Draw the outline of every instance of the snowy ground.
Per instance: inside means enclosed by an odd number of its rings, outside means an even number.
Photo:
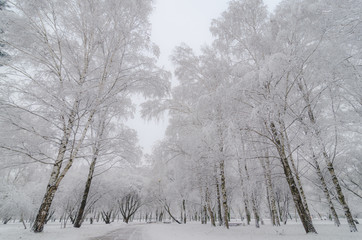
[[[48,223],[45,227],[43,233],[32,233],[29,229],[29,227],[26,231],[21,223],[9,223],[5,225],[0,224],[0,240],[90,240],[94,237],[101,236],[123,227],[126,225],[124,224],[111,224],[107,225],[103,223],[90,225],[91,224],[85,224],[79,229],[75,228],[70,224],[68,224],[67,228],[60,228],[60,223],[54,222],[56,223]]]
[[[208,225],[192,224],[180,225],[172,224],[168,226],[166,225],[156,224],[152,226],[146,226],[145,231],[146,235],[149,236],[148,240],[238,240],[242,239],[247,240],[303,240],[311,239],[316,240],[343,240],[362,239],[362,229],[357,233],[350,233],[347,226],[345,224],[341,227],[337,228],[330,222],[322,222],[315,222],[315,226],[319,234],[305,234],[305,233],[301,224],[296,224],[291,222],[284,226],[278,227],[273,227],[270,225],[265,225],[258,229],[253,226],[246,226],[232,227],[228,230],[224,228],[216,227],[218,228],[212,228]]]
[[[301,223],[289,222],[287,225],[279,227],[273,227],[267,224],[258,229],[253,226],[244,226],[232,227],[228,230],[222,227],[213,228],[209,225],[202,225],[199,223],[189,223],[185,225],[171,224],[141,224],[133,223],[128,225],[121,223],[114,223],[109,225],[101,224],[92,224],[94,225],[85,224],[79,229],[75,229],[70,225],[66,228],[60,228],[60,223],[52,223],[47,225],[43,233],[33,234],[29,229],[24,230],[22,224],[16,223],[9,223],[6,225],[0,225],[0,239],[3,240],[88,240],[237,240],[243,239],[248,240],[319,240],[353,240],[362,239],[362,229],[357,233],[350,233],[346,224],[343,224],[340,228],[334,227],[333,223],[329,221],[314,221],[317,230],[319,234],[305,234]]]

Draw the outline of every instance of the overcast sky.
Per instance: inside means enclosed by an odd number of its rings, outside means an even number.
[[[227,8],[227,4],[230,0],[154,0],[154,10],[150,20],[152,24],[152,34],[151,38],[160,48],[161,54],[159,60],[159,65],[172,72],[172,66],[168,58],[172,53],[173,49],[181,43],[185,43],[193,48],[197,52],[201,46],[211,43],[212,39],[209,29],[212,19],[218,18]],[[158,123],[153,121],[147,122],[142,120],[137,113],[134,119],[128,122],[129,126],[137,130],[140,143],[145,153],[151,153],[152,149],[152,145],[163,138],[165,130],[167,126],[167,116]],[[281,0],[264,0],[271,12]]]

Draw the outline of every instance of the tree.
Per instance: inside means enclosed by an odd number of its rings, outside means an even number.
[[[211,29],[214,35],[218,37],[215,44],[221,46],[225,52],[230,54],[232,59],[236,62],[241,62],[245,61],[250,73],[242,77],[241,81],[246,82],[251,78],[257,79],[260,88],[248,89],[249,100],[243,99],[241,101],[247,101],[247,104],[257,110],[259,121],[262,125],[246,124],[248,129],[257,132],[261,135],[260,129],[263,125],[270,130],[270,140],[275,146],[280,157],[284,172],[292,194],[294,202],[304,226],[306,232],[316,232],[311,221],[304,199],[297,188],[289,162],[292,161],[291,155],[287,153],[288,139],[285,131],[276,129],[275,122],[283,123],[283,117],[285,116],[283,102],[277,102],[279,97],[283,100],[283,90],[279,91],[275,85],[285,84],[289,84],[289,78],[276,72],[272,72],[269,76],[268,70],[264,65],[268,66],[268,60],[266,56],[271,55],[270,46],[262,36],[266,28],[266,20],[267,16],[265,7],[261,1],[232,1],[228,10],[220,19],[215,21]],[[256,96],[252,96],[253,92],[258,92],[263,99]],[[267,107],[263,109],[260,108],[264,103]],[[258,214],[255,211],[255,204],[253,204],[254,214]],[[239,79],[242,73],[239,73]]]
[[[78,156],[95,115],[105,108],[111,108],[116,112],[120,102],[129,107],[131,105],[130,94],[135,92],[142,93],[146,97],[160,97],[168,90],[168,74],[155,66],[156,49],[149,40],[149,25],[147,18],[151,10],[151,1],[108,1],[104,2],[68,0],[51,2],[43,1],[32,3],[20,1],[14,1],[13,6],[20,13],[13,18],[13,22],[5,37],[5,43],[14,54],[14,58],[7,65],[9,79],[3,81],[2,86],[8,90],[10,97],[1,104],[11,111],[15,110],[21,114],[28,114],[32,120],[44,122],[49,126],[50,134],[37,124],[21,121],[18,116],[6,115],[9,125],[14,124],[26,134],[36,136],[43,140],[44,147],[36,157],[30,149],[21,147],[19,143],[11,146],[7,145],[2,147],[8,150],[17,152],[38,161],[45,155],[48,162],[52,162],[53,167],[47,188],[33,228],[34,232],[41,232],[57,189]],[[17,28],[21,30],[29,41],[22,41],[26,38],[19,37]],[[22,76],[14,80],[11,73]],[[50,152],[44,153],[44,149]]]
[[[135,132],[119,123],[118,122],[116,127],[113,120],[113,115],[109,115],[105,110],[97,115],[92,125],[89,139],[91,147],[91,153],[89,164],[89,169],[86,183],[84,188],[82,200],[77,213],[76,219],[74,223],[74,227],[80,227],[87,213],[86,209],[88,197],[93,179],[95,177],[108,172],[110,168],[117,164],[122,165],[129,165],[134,166],[138,164],[141,152],[137,145],[138,140]],[[94,172],[98,169],[98,173]]]
[[[204,170],[198,173],[200,207],[205,210],[204,189],[211,189],[201,180],[210,174],[209,162],[216,164],[223,195],[227,189],[223,172],[228,159],[233,159],[238,165],[241,186],[246,185],[256,180],[250,191],[244,190],[244,202],[248,209],[251,204],[256,220],[259,216],[260,184],[265,182],[271,214],[276,225],[279,216],[286,223],[290,196],[307,233],[316,233],[308,203],[309,199],[305,179],[316,173],[331,210],[337,223],[337,218],[326,182],[330,180],[334,184],[339,200],[342,204],[349,222],[351,231],[356,231],[351,214],[346,203],[333,162],[339,154],[345,151],[340,145],[338,139],[347,135],[342,123],[338,121],[339,114],[346,113],[353,109],[357,112],[356,91],[344,102],[346,92],[338,90],[346,80],[358,88],[357,58],[361,52],[356,37],[360,36],[360,28],[351,23],[356,21],[356,11],[339,13],[336,1],[331,4],[324,1],[287,1],[280,5],[274,15],[269,16],[262,1],[236,0],[230,2],[228,10],[218,19],[213,21],[211,31],[215,38],[212,47],[204,47],[199,55],[195,55],[191,49],[184,45],[177,48],[172,58],[176,67],[175,74],[181,84],[173,89],[172,99],[166,101],[160,105],[154,104],[157,110],[148,112],[155,114],[165,109],[169,109],[171,117],[168,140],[175,143],[188,160],[193,159],[195,171],[201,164]],[[278,187],[274,191],[269,168],[278,168],[285,178],[277,181],[289,188],[289,193]],[[253,159],[262,166],[263,173],[250,169],[248,159]],[[356,134],[360,128],[345,118],[350,130]],[[355,0],[344,4],[341,9],[347,9],[350,5],[358,8]],[[329,169],[329,175],[326,179],[319,167],[320,165]],[[269,154],[280,162],[273,161],[273,166],[268,165]],[[223,217],[227,220],[228,211],[225,205]],[[299,163],[306,171],[302,173],[298,167]],[[348,47],[342,41],[349,41]],[[345,59],[353,59],[352,64]],[[277,205],[280,211],[277,217]],[[347,25],[347,30],[340,28]],[[264,175],[264,181],[259,178]]]
[[[128,193],[124,196],[122,198],[118,203],[119,203],[120,212],[123,218],[123,221],[127,224],[141,206],[141,200],[139,196],[136,192],[131,192],[129,193]]]
[[[309,9],[315,8],[313,12],[308,11],[305,13],[307,22],[301,21],[292,23],[294,28],[299,29],[304,28],[299,25],[309,24],[312,19],[314,23],[308,32],[302,31],[291,41],[295,44],[294,48],[301,57],[301,61],[296,61],[296,71],[293,76],[297,83],[300,92],[305,103],[305,116],[301,119],[308,119],[309,123],[305,123],[306,131],[310,132],[312,140],[316,143],[312,149],[313,158],[317,157],[315,153],[323,159],[325,163],[337,194],[338,199],[343,208],[351,230],[353,232],[357,230],[337,176],[333,162],[337,147],[337,140],[334,144],[334,150],[328,150],[325,136],[322,129],[326,129],[329,126],[324,123],[330,119],[326,118],[320,122],[315,114],[317,108],[322,109],[324,113],[330,116],[336,116],[337,107],[336,102],[342,96],[336,91],[330,96],[326,95],[330,90],[335,88],[339,81],[343,81],[348,78],[345,74],[349,72],[343,62],[350,57],[349,51],[339,47],[338,42],[344,38],[345,34],[350,38],[348,33],[342,34],[337,38],[335,34],[342,31],[338,26],[331,22],[321,24],[324,20],[330,17],[339,22],[345,22],[347,28],[351,27],[349,22],[356,18],[353,12],[346,20],[339,15],[339,6],[333,4],[323,5],[315,5],[307,1],[303,4],[309,3]],[[295,7],[286,5],[285,8],[290,14],[296,11]],[[348,6],[357,4],[353,1],[343,6],[342,10]],[[324,186],[324,190],[327,200],[328,198],[328,190]],[[330,10],[328,13],[318,14],[323,12],[326,7]],[[339,139],[339,137],[335,127],[335,134],[334,139]],[[328,200],[332,212],[334,208],[331,201]],[[328,54],[328,49],[334,49],[332,55]],[[337,226],[339,221],[334,212],[334,216]],[[328,102],[324,101],[327,97],[331,100]],[[314,166],[320,163],[314,160]],[[320,180],[324,181],[319,172]],[[318,97],[319,94],[325,97]]]
[[[93,142],[92,153],[92,159],[90,163],[89,170],[85,187],[83,194],[82,200],[74,223],[74,227],[79,228],[82,224],[85,213],[85,209],[87,202],[88,196],[90,189],[95,169],[97,161],[99,157],[100,147],[104,132],[105,128],[105,124],[104,120],[99,123],[94,143]]]

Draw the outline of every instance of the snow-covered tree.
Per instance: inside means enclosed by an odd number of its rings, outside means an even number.
[[[179,152],[185,156],[181,161],[189,161],[195,169],[202,162],[201,177],[213,176],[212,164],[216,165],[224,204],[228,202],[231,186],[225,183],[225,170],[231,165],[240,170],[228,173],[228,175],[238,174],[246,216],[253,214],[256,220],[260,217],[261,195],[267,194],[266,204],[275,225],[281,220],[285,221],[289,212],[289,200],[292,200],[306,232],[316,232],[312,222],[313,211],[318,213],[310,203],[313,187],[306,183],[306,179],[314,178],[314,183],[322,189],[329,209],[337,226],[339,222],[335,204],[341,203],[351,231],[357,231],[338,176],[340,156],[348,157],[345,153],[348,147],[340,142],[355,140],[360,131],[360,125],[356,121],[360,111],[359,95],[351,86],[359,89],[360,76],[359,69],[360,42],[356,41],[361,33],[356,14],[358,10],[347,12],[347,8],[360,9],[356,1],[349,1],[340,5],[337,1],[284,1],[271,16],[262,1],[235,0],[230,2],[229,7],[210,27],[215,39],[211,47],[204,47],[199,55],[194,54],[192,49],[184,45],[177,47],[172,59],[176,67],[175,74],[180,84],[173,89],[172,99],[160,104],[149,105],[149,115],[168,108],[171,117],[167,140],[175,144]],[[281,175],[285,178],[271,178],[271,169]],[[356,173],[351,160],[351,167],[346,167],[343,171]],[[228,207],[224,205],[224,218],[227,219]],[[265,185],[265,193],[260,193],[260,184]],[[344,186],[353,186],[354,181],[349,180]],[[201,188],[208,189],[208,185],[199,184]],[[352,194],[356,187],[348,189]],[[338,201],[333,200],[332,194],[336,196]],[[284,187],[289,186],[289,193]],[[201,203],[204,197],[200,194]]]
[[[5,45],[13,57],[5,66],[8,71],[6,79],[2,79],[2,87],[8,93],[2,104],[8,125],[14,126],[14,131],[20,131],[24,134],[36,139],[41,143],[34,146],[14,142],[13,145],[6,143],[1,148],[21,154],[36,161],[44,161],[53,165],[47,189],[33,228],[34,232],[41,232],[43,227],[56,191],[60,183],[78,157],[95,115],[106,108],[112,108],[115,113],[118,107],[131,106],[131,93],[142,93],[146,97],[160,97],[168,90],[168,73],[156,67],[157,48],[149,40],[149,27],[148,16],[152,10],[151,1],[85,1],[70,0],[68,1],[38,1],[32,2],[14,1],[11,6],[17,9],[15,13],[7,14],[13,20],[5,35]]]

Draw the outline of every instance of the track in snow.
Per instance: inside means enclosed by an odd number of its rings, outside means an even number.
[[[126,225],[116,230],[112,231],[107,234],[103,236],[92,238],[89,240],[143,240],[142,237],[142,232],[143,224],[134,224],[130,225]]]

